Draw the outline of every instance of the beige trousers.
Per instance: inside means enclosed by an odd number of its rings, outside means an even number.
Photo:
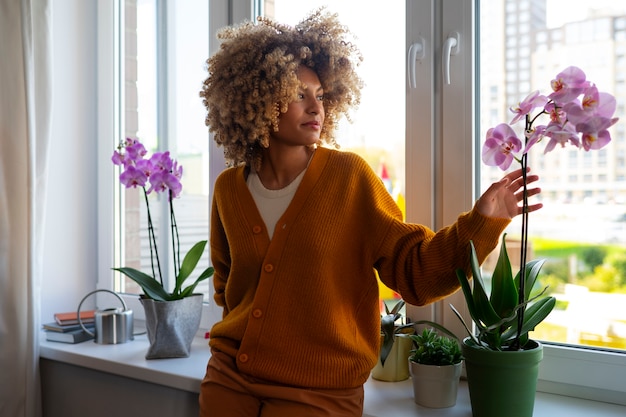
[[[313,389],[300,388],[275,384],[262,381],[240,374],[233,359],[224,353],[213,350],[212,355],[208,363],[206,375],[201,384],[199,401],[201,417],[320,417],[328,416],[339,417],[361,417],[363,406],[363,387],[339,390]]]

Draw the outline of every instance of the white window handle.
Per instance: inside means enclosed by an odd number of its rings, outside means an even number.
[[[415,69],[416,61],[425,58],[425,42],[423,38],[419,37],[416,43],[411,44],[408,51],[407,62],[407,69],[409,80],[409,88],[416,88],[416,74]]]
[[[443,78],[445,84],[450,84],[450,59],[451,55],[458,55],[460,48],[460,36],[458,32],[452,32],[448,37],[443,44],[442,63]]]

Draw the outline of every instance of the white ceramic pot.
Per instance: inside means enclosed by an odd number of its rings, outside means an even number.
[[[462,362],[454,365],[440,366],[419,364],[408,360],[413,385],[414,393],[414,401],[419,405],[431,408],[445,408],[454,406],[456,403],[458,387],[462,366]]]

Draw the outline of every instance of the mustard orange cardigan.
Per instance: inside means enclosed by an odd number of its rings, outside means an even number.
[[[239,371],[249,376],[277,383],[303,387],[337,389],[357,387],[365,382],[379,355],[380,313],[375,268],[386,285],[400,293],[407,302],[417,305],[428,304],[452,293],[459,287],[455,272],[458,267],[469,269],[469,241],[473,240],[481,261],[492,251],[509,220],[487,218],[474,211],[462,214],[456,223],[436,233],[421,225],[403,223],[400,211],[380,180],[363,159],[354,154],[318,147],[291,203],[277,224],[271,241],[246,184],[244,167],[226,169],[216,180],[211,217],[211,255],[214,268],[215,303],[223,307],[223,319],[212,327],[210,346],[235,358]]]

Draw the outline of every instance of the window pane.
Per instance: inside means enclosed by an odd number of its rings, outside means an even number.
[[[404,211],[405,181],[405,57],[405,3],[400,1],[386,2],[383,7],[373,7],[358,0],[341,0],[330,2],[326,0],[308,0],[297,2],[290,0],[266,0],[264,4],[265,14],[280,22],[295,25],[307,15],[309,11],[324,5],[328,5],[328,10],[337,13],[341,23],[347,26],[356,37],[356,42],[364,58],[359,72],[365,83],[359,108],[352,116],[352,123],[342,120],[336,139],[342,150],[360,154],[381,177],[400,206]],[[381,284],[381,299],[394,299],[398,296]]]
[[[125,53],[124,65],[125,69],[124,132],[127,137],[137,137],[145,145],[149,155],[156,151],[169,151],[183,168],[181,197],[174,200],[174,207],[179,233],[181,258],[198,241],[208,239],[208,130],[204,124],[205,110],[199,97],[202,81],[206,78],[205,61],[208,56],[208,3],[204,0],[187,0],[183,2],[167,2],[167,8],[159,9],[156,0],[125,1],[124,41]],[[151,255],[148,240],[147,212],[142,190],[129,189],[124,192],[123,206],[122,241],[122,264],[151,274]],[[169,288],[173,288],[173,256],[166,195],[150,193],[150,213],[158,241],[159,259],[165,279],[169,279]],[[118,288],[127,293],[142,293],[137,285],[129,278],[121,277]],[[209,264],[209,252],[207,248],[194,273],[189,278],[190,284]],[[197,291],[208,294],[208,281],[197,287]]]
[[[580,67],[600,89],[616,96],[618,109],[615,113],[623,119],[610,129],[612,140],[604,149],[588,152],[570,146],[544,154],[545,143],[533,148],[529,156],[529,167],[541,177],[543,209],[529,216],[530,258],[546,258],[541,276],[541,288],[549,284],[549,292],[557,298],[557,306],[550,316],[533,333],[532,338],[560,343],[618,349],[626,349],[626,249],[626,138],[624,134],[624,93],[622,88],[624,68],[624,19],[626,15],[626,3],[595,0],[592,7],[588,1],[570,1],[565,8],[559,0],[502,0],[481,3],[480,101],[481,147],[487,130],[499,123],[510,122],[513,116],[508,109],[516,105],[532,91],[539,90],[546,95],[550,93],[550,81],[563,69],[571,65]],[[503,175],[499,168],[488,168],[480,160],[482,190]],[[507,231],[511,238],[520,237],[521,217],[517,217]],[[530,46],[512,51],[505,46],[527,37],[531,40]],[[485,272],[492,271],[497,251],[485,262]],[[531,10],[531,20],[515,18],[523,10]],[[510,255],[515,259],[515,252],[510,249]]]

